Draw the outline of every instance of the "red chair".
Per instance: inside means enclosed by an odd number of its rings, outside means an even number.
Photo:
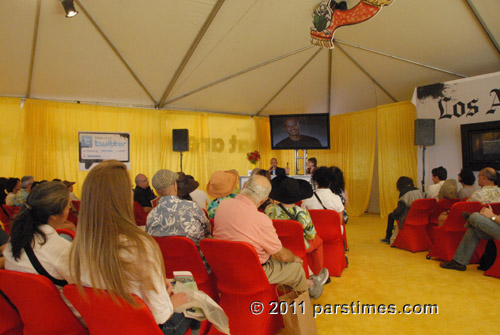
[[[134,216],[136,223],[138,226],[142,226],[146,225],[147,217],[148,213],[146,213],[140,204],[136,201],[134,201],[133,206],[134,212]]]
[[[245,335],[249,334],[270,335],[275,334],[278,329],[282,327],[282,319],[280,315],[270,314],[270,301],[277,301],[277,295],[267,278],[260,263],[259,259],[253,247],[244,242],[238,242],[209,239],[205,239],[200,242],[200,246],[212,269],[217,279],[217,286],[221,294],[220,305],[228,316],[231,335]],[[264,304],[262,314],[256,315],[252,314],[250,308],[253,301],[260,301]]]
[[[0,291],[0,334],[5,335],[23,335],[23,328],[24,326],[21,319],[19,314],[15,308],[5,299]]]
[[[154,236],[154,238],[160,247],[164,261],[166,274],[167,278],[173,278],[173,271],[190,271],[193,275],[199,290],[203,291],[216,301],[219,300],[214,276],[208,273],[200,256],[198,249],[193,241],[186,237],[174,236],[158,237]]]
[[[341,229],[341,222],[342,220],[338,212],[331,210],[309,210],[309,213],[314,224],[316,230],[323,242],[324,261],[324,265],[329,271],[330,275],[340,277],[344,268],[346,268],[347,264]]]
[[[20,211],[21,207],[17,206],[9,206],[5,204],[1,205],[7,214],[10,220],[14,220],[17,213]]]
[[[207,218],[208,220],[209,218],[209,217],[208,213],[206,209],[202,208],[202,209],[204,213]]]
[[[78,224],[78,216],[76,215],[70,210],[68,214],[67,220],[71,222],[76,225]]]
[[[496,246],[497,254],[494,264],[487,270],[484,273],[484,275],[489,276],[500,278],[500,241],[496,240],[494,240]],[[496,212],[494,211],[494,213],[498,213]]]
[[[441,213],[447,210],[450,210],[453,204],[454,204],[463,200],[460,199],[442,199],[437,201],[433,209],[429,218],[429,222],[433,224],[433,225],[437,225],[438,223],[438,218]]]
[[[82,295],[74,283],[63,287],[63,292],[66,297],[82,316],[89,329],[91,335],[107,335],[111,334],[132,335],[142,334],[161,335],[163,334],[148,308],[142,300],[138,297],[134,295],[138,308],[135,308],[119,297],[114,297],[119,301],[113,300],[108,292],[104,290],[96,290],[84,287]]]
[[[0,288],[10,300],[17,308],[24,324],[24,335],[37,334],[70,335],[79,335],[88,334],[87,330],[77,318],[63,300],[59,291],[53,283],[47,278],[41,275],[4,270],[0,270]]]
[[[444,223],[441,227],[434,227],[433,230],[434,242],[426,258],[429,259],[433,257],[446,261],[451,261],[457,248],[461,241],[467,229],[465,226],[466,221],[462,215],[463,212],[467,212],[471,213],[479,211],[481,207],[481,202],[458,202],[453,204],[447,217]]]
[[[209,219],[211,231],[211,234],[213,234],[215,222],[214,219]]]
[[[12,223],[12,222],[6,212],[3,207],[1,208],[0,209],[0,224],[7,234],[10,234],[10,230]]]
[[[72,200],[72,204],[76,212],[79,213],[80,209],[80,207],[81,201],[79,200]]]
[[[56,229],[56,232],[59,234],[64,234],[70,236],[72,240],[75,238],[76,234],[74,231],[67,229]]]
[[[278,236],[283,246],[291,251],[295,255],[299,257],[303,260],[302,264],[307,278],[309,278],[309,274],[308,259],[304,242],[304,234],[302,225],[298,221],[290,220],[279,220],[273,219],[272,222]]]
[[[396,247],[413,252],[418,252],[428,250],[431,246],[431,241],[427,233],[426,227],[427,227],[430,214],[436,202],[436,199],[417,199],[412,204],[404,223],[403,228],[399,230],[398,235],[391,246]]]

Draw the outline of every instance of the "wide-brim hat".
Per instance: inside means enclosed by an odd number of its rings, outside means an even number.
[[[285,204],[293,204],[299,201],[312,197],[313,193],[312,187],[310,183],[304,180],[296,179],[285,176],[278,176],[271,180],[272,189],[269,195],[270,198]]]
[[[177,193],[178,197],[182,198],[184,196],[192,192],[197,188],[198,188],[199,184],[194,178],[193,176],[184,174],[183,172],[178,172],[179,178],[177,181]]]
[[[239,175],[237,171],[233,170],[226,171],[217,171],[212,174],[209,181],[207,185],[207,192],[211,197],[216,198],[224,197],[232,193],[236,188],[238,184],[239,180]]]

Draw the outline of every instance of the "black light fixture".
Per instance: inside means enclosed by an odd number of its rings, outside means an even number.
[[[69,18],[73,17],[78,14],[78,11],[75,9],[74,4],[74,0],[62,0],[62,4],[66,14],[66,17]]]

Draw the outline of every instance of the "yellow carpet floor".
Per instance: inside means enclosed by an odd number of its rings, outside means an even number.
[[[438,260],[426,260],[426,252],[415,253],[390,247],[379,240],[384,237],[386,222],[377,215],[365,215],[358,218],[351,218],[347,226],[349,249],[349,267],[345,269],[341,277],[332,277],[331,283],[325,286],[322,296],[312,302],[323,306],[316,306],[317,311],[323,310],[329,313],[335,313],[335,304],[342,305],[337,307],[337,314],[325,314],[317,315],[316,320],[319,334],[500,334],[500,279],[484,276],[482,271],[477,270],[477,265],[469,265],[466,272],[441,269]],[[363,304],[374,305],[383,312],[385,308],[378,305],[386,305],[396,314],[360,314],[357,308]],[[403,313],[403,307],[408,304],[414,306],[415,314],[407,315]],[[435,305],[430,308],[425,313],[425,305]],[[356,315],[351,307],[354,302]]]

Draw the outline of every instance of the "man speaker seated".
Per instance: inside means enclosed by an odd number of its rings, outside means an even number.
[[[135,179],[136,186],[134,190],[134,201],[138,202],[143,208],[146,213],[148,213],[151,211],[152,207],[151,201],[156,198],[156,196],[150,187],[148,178],[143,174],[138,174]]]

